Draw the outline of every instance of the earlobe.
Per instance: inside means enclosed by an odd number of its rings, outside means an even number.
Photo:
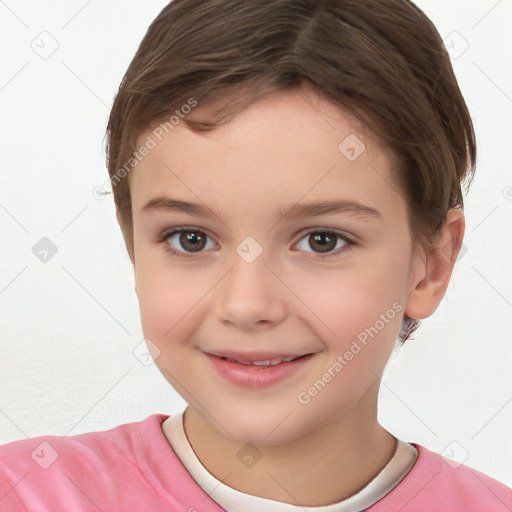
[[[447,213],[446,220],[435,245],[425,257],[423,261],[418,258],[416,262],[410,291],[407,297],[405,307],[405,314],[414,319],[425,319],[433,314],[444,296],[450,280],[455,262],[461,247],[464,234],[465,222],[463,213],[457,209],[450,209]]]

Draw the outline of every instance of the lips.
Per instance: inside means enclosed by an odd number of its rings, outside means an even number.
[[[287,354],[276,358],[274,353],[270,359],[259,359],[260,355],[256,356],[245,354],[239,354],[235,357],[229,357],[223,354],[203,352],[209,362],[210,367],[223,381],[227,381],[240,387],[253,390],[266,388],[279,383],[283,384],[288,380],[297,379],[306,372],[311,365],[315,355],[314,353],[299,355]]]

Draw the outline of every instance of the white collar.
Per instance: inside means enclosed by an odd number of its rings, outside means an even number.
[[[410,471],[417,459],[418,453],[413,446],[403,441],[399,440],[394,456],[372,481],[356,494],[340,502],[325,506],[311,507],[298,506],[247,494],[232,488],[224,484],[209,473],[196,456],[186,436],[183,424],[183,412],[170,416],[162,425],[163,432],[180,460],[192,477],[205,492],[216,502],[228,512],[236,512],[242,510],[246,512],[260,512],[264,510],[271,510],[275,512],[356,512],[367,508],[374,504],[391,491]]]

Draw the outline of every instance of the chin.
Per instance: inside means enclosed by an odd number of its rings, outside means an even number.
[[[294,411],[286,410],[280,408],[274,411],[264,405],[259,407],[246,408],[246,411],[234,410],[227,414],[222,414],[222,419],[219,423],[226,426],[231,440],[241,444],[250,444],[262,446],[281,445],[295,440],[305,433],[308,426],[299,424],[300,419]],[[213,426],[221,435],[226,436],[226,432],[218,424]]]

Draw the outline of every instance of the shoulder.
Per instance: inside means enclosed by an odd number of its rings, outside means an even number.
[[[477,512],[490,510],[497,511],[512,511],[512,489],[500,482],[484,474],[465,465],[459,464],[419,445],[411,443],[418,451],[418,459],[411,470],[395,489],[369,509],[373,512],[388,510],[401,510],[401,512],[418,512],[430,510],[443,510],[471,512]]]
[[[151,428],[163,415],[154,414],[142,421],[123,424],[107,430],[65,436],[51,435],[45,435],[27,439],[19,440],[0,445],[0,451],[3,471],[7,467],[16,467],[30,469],[31,466],[47,469],[55,463],[59,464],[80,463],[92,462],[116,457],[122,454],[130,456],[141,434],[148,432]]]
[[[111,477],[124,475],[130,478],[130,473],[140,474],[137,457],[142,442],[146,442],[157,432],[166,415],[154,414],[142,421],[124,424],[108,430],[67,436],[42,436],[11,442],[0,446],[0,510],[7,510],[50,510],[63,505],[75,510],[87,510],[95,496],[99,498],[102,494],[112,492],[113,482]],[[42,504],[46,505],[50,508],[41,508]]]

